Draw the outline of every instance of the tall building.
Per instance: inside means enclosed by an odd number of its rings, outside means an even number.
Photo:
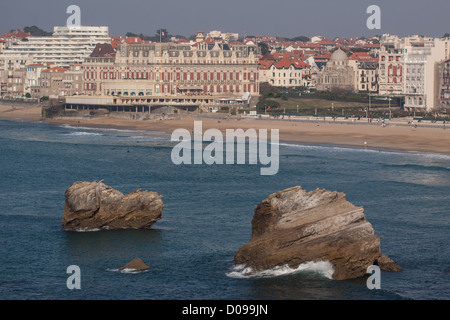
[[[445,60],[450,58],[449,53],[449,39],[429,38],[417,36],[405,39],[405,44],[403,48],[404,72],[404,84],[405,108],[420,108],[430,110],[437,108],[440,104],[439,89],[439,79],[441,75],[438,75],[438,65]]]
[[[389,96],[399,96],[403,94],[403,60],[402,41],[398,36],[386,34],[381,37],[380,42],[379,65],[379,73],[378,82],[380,95]]]
[[[21,57],[10,58],[5,60],[0,60],[0,95],[4,98],[21,98],[24,94],[27,82],[26,78],[27,74],[27,66],[32,62],[32,58],[29,56],[25,56]]]
[[[59,66],[68,68],[71,63],[82,63],[87,56],[93,51],[97,43],[110,43],[110,39],[108,27],[98,26],[81,26],[76,28],[64,26],[55,26],[53,35],[46,37],[30,37],[25,40],[18,41],[7,48],[0,55],[0,60],[4,61],[22,59],[26,57],[32,57],[32,63],[38,64],[47,63],[53,63]]]
[[[441,75],[440,84],[439,88],[440,88],[439,96],[440,98],[440,104],[441,106],[446,108],[450,108],[450,59],[445,61],[441,64],[441,65],[439,70]]]
[[[378,58],[373,58],[369,53],[365,52],[355,52],[349,57],[350,63],[353,67],[356,72],[356,92],[363,92],[378,93]]]

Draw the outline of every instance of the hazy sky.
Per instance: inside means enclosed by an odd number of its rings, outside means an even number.
[[[65,25],[68,17],[66,10],[69,5],[78,5],[81,9],[81,25],[109,26],[111,35],[123,35],[127,32],[141,33],[153,36],[158,28],[165,28],[172,34],[191,35],[200,30],[205,31],[218,30],[242,34],[265,34],[288,37],[322,35],[330,38],[339,37],[369,36],[386,33],[396,34],[402,36],[417,34],[439,37],[450,31],[450,0],[429,0],[425,1],[409,0],[316,0],[312,1],[296,0],[145,0],[68,0],[2,0],[0,7],[0,34],[12,29],[35,25],[47,31],[53,31],[53,26]],[[378,5],[381,9],[381,30],[370,30],[365,26],[369,15],[365,11],[369,5]]]

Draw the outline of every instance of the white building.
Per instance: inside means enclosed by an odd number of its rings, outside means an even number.
[[[403,89],[405,97],[405,108],[424,108],[429,111],[433,109],[439,105],[439,76],[437,73],[438,64],[450,58],[449,52],[450,46],[449,47],[450,39],[444,39],[434,38],[412,37],[405,40],[405,45],[403,48],[404,74],[403,83]]]
[[[110,43],[109,28],[102,26],[91,26],[69,27],[65,26],[61,27],[55,26],[53,36],[43,37],[31,37],[24,41],[20,41],[3,51],[0,55],[0,60],[19,60],[25,57],[32,57],[32,63],[38,64],[47,63],[52,63],[64,67],[69,67],[71,63],[82,63],[87,56],[93,51],[97,43]]]
[[[39,80],[41,76],[41,72],[44,70],[48,69],[49,67],[53,65],[53,64],[44,63],[42,64],[30,64],[26,66],[26,80],[24,90],[25,93],[31,93],[31,88],[39,86]]]
[[[209,32],[206,37],[209,37],[215,39],[221,39],[227,42],[230,42],[237,41],[239,37],[239,34],[237,33],[230,33],[228,32],[224,33],[220,31],[215,30]]]

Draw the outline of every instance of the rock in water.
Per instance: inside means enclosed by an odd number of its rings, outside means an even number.
[[[80,181],[72,184],[65,192],[65,208],[62,221],[62,225],[65,230],[76,231],[99,229],[108,229],[149,228],[158,220],[162,218],[161,212],[164,206],[160,196],[155,192],[137,190],[126,195],[104,184],[103,181],[97,182],[92,182]]]
[[[139,271],[143,271],[149,269],[150,267],[143,262],[140,258],[135,258],[137,259],[134,259],[119,269],[120,270],[129,269]]]
[[[386,256],[381,254],[380,245],[380,237],[375,235],[372,226],[365,218],[363,208],[355,206],[346,200],[344,193],[334,192],[317,189],[313,191],[307,192],[300,187],[294,187],[272,194],[255,208],[252,223],[252,235],[251,240],[237,251],[234,259],[236,264],[248,267],[255,271],[260,271],[286,265],[292,268],[296,268],[303,263],[313,261],[329,261],[334,267],[333,279],[339,280],[362,277],[366,274],[368,265],[378,265],[382,270],[397,271],[402,269]]]

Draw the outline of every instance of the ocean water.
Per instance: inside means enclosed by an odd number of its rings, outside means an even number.
[[[347,300],[450,299],[450,205],[450,156],[412,153],[335,146],[320,146],[280,143],[280,166],[278,174],[271,176],[260,176],[260,165],[173,165],[170,156],[173,145],[169,136],[154,132],[80,128],[42,123],[0,121],[0,299],[70,299],[163,300],[194,299],[255,300],[259,299],[288,300],[318,299],[325,300]],[[381,272],[381,290],[368,290],[365,278],[343,281],[330,280],[330,266],[327,262],[308,263],[295,270],[283,267],[251,275],[233,263],[233,257],[238,248],[249,241],[254,206],[276,191],[298,185],[309,191],[318,188],[345,192],[349,201],[365,208],[366,219],[372,223],[376,234],[382,236],[380,249],[404,269],[400,273]],[[92,232],[64,232],[60,226],[64,208],[64,192],[72,182],[102,180],[107,184],[125,193],[141,188],[162,194],[164,203],[163,218],[149,230],[115,230]],[[69,265],[78,265],[81,271],[81,290],[69,290],[66,284]],[[117,268],[139,256],[151,269],[145,272],[118,272]]]

